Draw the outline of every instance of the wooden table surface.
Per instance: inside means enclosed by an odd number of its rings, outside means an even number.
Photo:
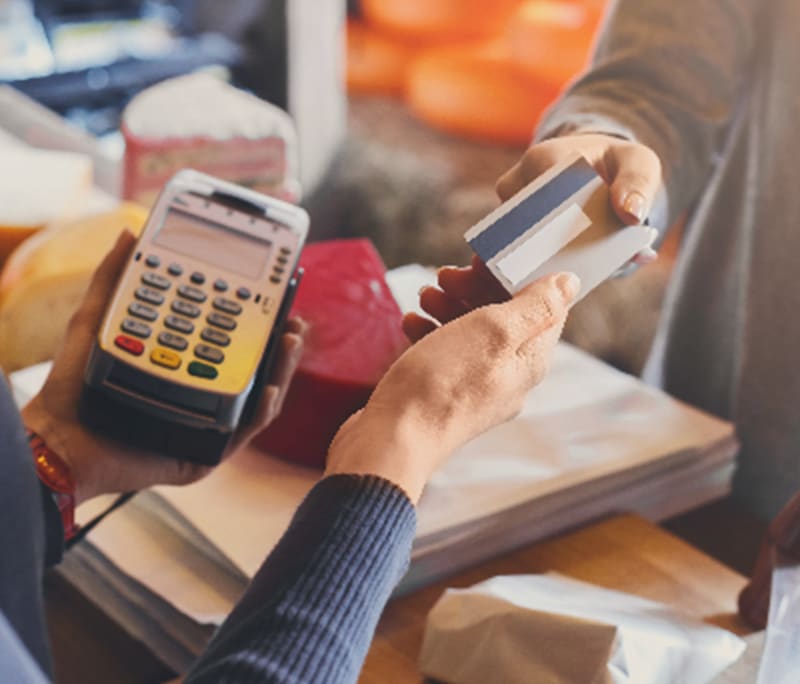
[[[360,679],[361,684],[400,684],[421,682],[417,661],[427,613],[446,587],[465,587],[497,575],[557,571],[573,578],[669,604],[741,635],[749,633],[747,626],[736,616],[736,596],[746,582],[745,578],[655,525],[633,515],[620,515],[498,558],[458,574],[444,581],[391,602],[384,613]],[[67,587],[49,586],[47,590],[48,613],[58,684],[105,682],[157,682],[170,678],[170,673],[138,644],[125,635],[107,618],[69,594]]]

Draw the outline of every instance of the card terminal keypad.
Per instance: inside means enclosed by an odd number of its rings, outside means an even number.
[[[163,329],[159,331],[155,341],[159,344],[148,353],[150,362],[162,368],[176,370],[183,367],[183,352],[187,352],[196,327],[192,321],[202,315],[209,296],[202,286],[206,284],[206,276],[198,271],[191,272],[183,283],[175,282],[184,275],[184,266],[171,261],[165,269],[170,278],[157,271],[162,261],[155,255],[148,255],[144,261],[150,269],[141,275],[141,285],[134,291],[134,300],[128,306],[128,317],[122,321],[121,331],[128,334],[115,337],[115,346],[135,356],[141,356],[146,348],[142,341],[151,337],[153,330],[147,323],[157,322],[166,298],[164,293],[176,284],[176,295],[169,303],[170,313],[163,317]],[[228,346],[233,342],[229,333],[238,327],[235,318],[243,312],[243,303],[251,299],[252,295],[250,288],[240,286],[235,289],[235,299],[218,295],[213,298],[206,316],[207,326],[200,331],[199,337],[203,342],[194,345],[192,351],[194,358],[185,367],[185,372],[195,377],[213,380],[219,376],[219,366],[225,361],[225,353],[219,348]],[[283,246],[275,260],[271,282],[279,284],[292,251]],[[225,280],[217,277],[207,287],[217,293],[227,292],[231,285]]]

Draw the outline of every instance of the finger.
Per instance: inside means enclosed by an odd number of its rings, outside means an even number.
[[[631,143],[610,146],[606,153],[606,163],[611,179],[611,197],[615,210],[621,219],[628,224],[643,224],[648,217],[662,180],[660,161],[655,153],[643,145]]]
[[[633,261],[636,265],[643,266],[657,261],[658,257],[658,253],[652,248],[646,248],[633,257]]]
[[[447,267],[440,269],[438,276],[438,283],[441,289],[451,296],[464,302],[471,308],[476,308],[488,304],[501,302],[507,300],[510,296],[503,286],[499,283],[479,257],[474,256],[471,265],[463,268]]]
[[[281,345],[276,362],[272,380],[263,387],[251,420],[245,425],[240,428],[228,449],[228,454],[232,453],[248,443],[254,437],[269,426],[281,412],[284,400],[302,354],[303,338],[295,333],[285,333],[281,339]],[[291,326],[287,322],[287,328]]]
[[[414,343],[421,339],[438,328],[437,324],[429,319],[412,312],[405,315],[402,320],[402,328],[407,337]]]
[[[527,177],[520,161],[498,179],[495,188],[497,194],[501,201],[506,201],[512,197],[529,183],[533,179]]]
[[[103,314],[108,306],[117,282],[126,265],[136,241],[132,233],[126,229],[119,236],[115,244],[99,265],[92,277],[85,297],[74,317],[75,322],[87,326],[92,335],[96,334],[99,329]]]
[[[294,333],[287,333],[282,336],[280,349],[274,373],[269,385],[275,385],[279,390],[277,403],[275,407],[276,415],[280,412],[286,394],[293,378],[302,355],[304,344],[303,336]]]
[[[303,319],[299,317],[291,317],[287,322],[285,328],[285,332],[297,334],[304,339],[310,327],[308,323]]]
[[[435,287],[424,287],[420,294],[420,306],[427,313],[442,324],[447,323],[467,313],[469,309],[462,301],[450,295]]]
[[[524,360],[529,371],[532,385],[538,384],[546,375],[550,366],[553,352],[563,330],[569,308],[580,290],[580,281],[574,274],[564,273],[543,278],[520,292],[513,302],[523,302],[526,306],[523,311],[529,311],[527,336],[518,347],[517,355]]]
[[[505,315],[509,317],[512,323],[516,322],[520,329],[519,338],[520,345],[550,328],[560,328],[564,322],[570,306],[574,301],[580,289],[580,281],[577,276],[571,273],[560,273],[543,277],[523,289],[508,302],[498,306],[503,308]]]

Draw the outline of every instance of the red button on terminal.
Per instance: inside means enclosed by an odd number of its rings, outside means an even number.
[[[120,348],[136,356],[138,356],[142,354],[144,350],[144,344],[138,340],[129,337],[124,335],[118,335],[115,339],[115,345]]]

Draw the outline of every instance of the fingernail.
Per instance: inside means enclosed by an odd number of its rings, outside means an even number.
[[[556,279],[555,283],[562,295],[566,303],[571,303],[577,296],[580,290],[580,279],[573,273],[561,273]]]
[[[634,262],[639,265],[646,265],[652,263],[658,259],[658,253],[654,249],[650,248],[645,248],[634,257]]]
[[[646,201],[643,195],[637,191],[630,191],[623,202],[623,210],[628,214],[635,217],[639,223],[643,223],[646,217]]]

